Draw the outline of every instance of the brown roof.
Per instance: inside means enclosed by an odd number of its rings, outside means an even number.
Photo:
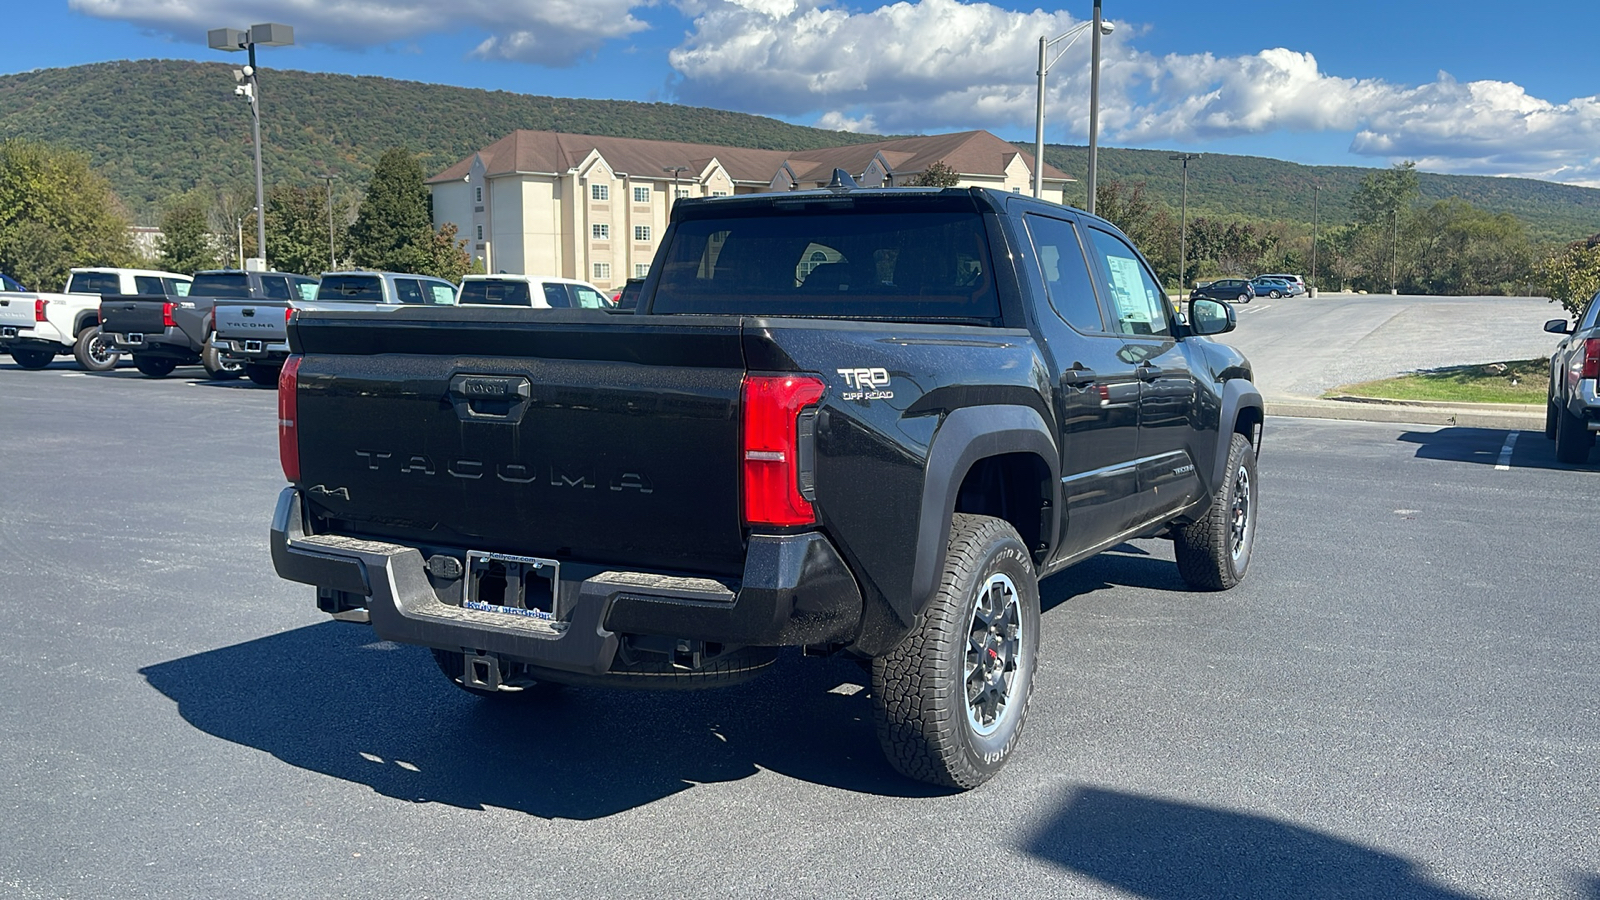
[[[540,131],[518,130],[480,151],[488,177],[523,172],[564,173],[580,164],[596,150],[614,170],[638,177],[666,178],[663,166],[687,165],[686,177],[695,177],[713,157],[722,164],[734,181],[767,184],[787,160],[797,174],[840,167],[858,176],[881,150],[896,172],[920,172],[939,160],[962,175],[1002,175],[1012,155],[1021,155],[1031,169],[1032,155],[986,131],[901,138],[886,141],[794,152]],[[460,180],[469,174],[474,156],[470,155],[428,180],[430,184]],[[1052,180],[1071,180],[1060,170],[1046,163],[1043,175]]]

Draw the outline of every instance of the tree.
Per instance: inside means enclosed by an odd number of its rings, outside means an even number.
[[[325,192],[319,189],[284,186],[272,189],[267,198],[266,226],[272,266],[277,270],[305,275],[316,275],[331,268]]]
[[[429,256],[425,245],[433,231],[429,209],[429,199],[422,170],[415,157],[402,147],[385,151],[376,165],[357,218],[347,234],[346,254],[354,265],[368,268],[399,271],[414,271],[408,267]]]
[[[158,264],[167,271],[189,274],[205,269],[216,268],[219,262],[218,243],[208,224],[208,213],[204,199],[195,195],[184,195],[171,203],[161,220],[162,238]]]
[[[69,268],[96,265],[123,265],[133,257],[128,218],[106,179],[91,169],[87,155],[13,137],[0,143],[0,270],[38,289],[54,289],[66,283]]]
[[[1574,242],[1546,253],[1538,268],[1535,281],[1539,291],[1561,305],[1570,315],[1577,316],[1591,297],[1600,292],[1600,233],[1585,240]]]
[[[1107,179],[1096,183],[1096,213],[1122,230],[1147,257],[1158,270],[1158,274],[1165,283],[1174,280],[1177,271],[1176,248],[1170,244],[1175,239],[1176,227],[1167,211],[1152,204],[1146,195],[1146,183],[1141,181],[1129,183],[1114,179]]]
[[[1409,292],[1436,294],[1511,294],[1525,291],[1534,256],[1523,222],[1506,213],[1494,214],[1453,197],[1414,214],[1402,241],[1408,254],[1407,278],[1402,286]]]
[[[1400,246],[1401,231],[1409,222],[1411,206],[1421,194],[1414,161],[1405,161],[1385,170],[1375,171],[1365,176],[1351,199],[1351,208],[1356,217],[1357,232],[1353,237],[1351,250],[1359,271],[1356,281],[1359,286],[1371,290],[1395,288],[1401,280],[1400,259],[1404,256],[1409,259]]]
[[[931,164],[921,173],[915,176],[906,183],[910,186],[935,187],[945,188],[957,186],[959,182],[959,174],[940,159]]]

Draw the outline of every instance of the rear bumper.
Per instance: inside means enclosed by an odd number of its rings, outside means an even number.
[[[49,322],[34,322],[27,325],[5,326],[0,336],[0,352],[4,352],[13,347],[24,349],[52,349],[60,353],[63,347],[71,350],[74,340],[63,338],[59,329]]]
[[[238,339],[218,337],[216,346],[222,356],[248,362],[262,362],[285,359],[289,354],[289,347],[286,338],[282,340]]]
[[[750,646],[781,646],[849,642],[860,626],[863,599],[854,578],[832,544],[822,534],[751,536],[744,575],[736,585],[700,578],[574,566],[587,577],[563,581],[560,622],[462,608],[460,582],[433,575],[420,549],[399,544],[308,533],[299,490],[289,486],[280,494],[271,531],[271,553],[279,577],[339,593],[345,612],[328,608],[344,619],[363,608],[378,638],[454,651],[473,650],[544,668],[597,676],[610,671],[626,636],[646,636]]]

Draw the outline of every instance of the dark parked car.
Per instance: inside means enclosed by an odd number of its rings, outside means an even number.
[[[1293,296],[1295,292],[1293,288],[1286,280],[1264,276],[1258,276],[1249,282],[1256,296],[1266,296],[1272,299],[1277,299],[1288,296]]]
[[[1587,304],[1575,327],[1564,318],[1545,322],[1544,331],[1567,336],[1551,353],[1551,369],[1547,397],[1546,437],[1556,441],[1556,457],[1563,463],[1586,463],[1595,442],[1595,432],[1600,430],[1600,350],[1600,293]]]
[[[7,275],[0,273],[0,291],[13,292],[26,292],[27,288],[22,285],[14,279]]]
[[[1229,278],[1202,284],[1191,292],[1190,299],[1208,299],[1242,303],[1248,303],[1258,294],[1250,281],[1238,278]]]

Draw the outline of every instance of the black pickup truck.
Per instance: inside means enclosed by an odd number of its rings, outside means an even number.
[[[984,189],[857,189],[837,172],[835,189],[680,201],[632,317],[584,311],[414,308],[380,316],[308,310],[295,318],[279,393],[280,455],[290,485],[280,494],[270,538],[279,575],[316,586],[319,608],[341,619],[369,623],[379,638],[429,647],[449,680],[474,694],[499,698],[568,683],[680,688],[726,683],[759,674],[785,646],[869,663],[880,738],[892,765],[911,778],[968,789],[1000,770],[1021,734],[1040,644],[1039,579],[1131,538],[1171,538],[1182,577],[1197,590],[1229,589],[1245,575],[1255,537],[1262,405],[1244,357],[1207,337],[1235,327],[1231,306],[1193,299],[1180,319],[1138,251],[1109,223],[1062,206]]]
[[[130,353],[139,372],[150,377],[164,377],[181,365],[202,364],[211,379],[234,379],[242,373],[241,364],[221,358],[215,338],[214,308],[218,299],[286,300],[316,291],[317,279],[285,273],[217,270],[196,273],[188,295],[181,298],[157,295],[122,295],[105,297],[100,308],[102,334],[115,350]]]

